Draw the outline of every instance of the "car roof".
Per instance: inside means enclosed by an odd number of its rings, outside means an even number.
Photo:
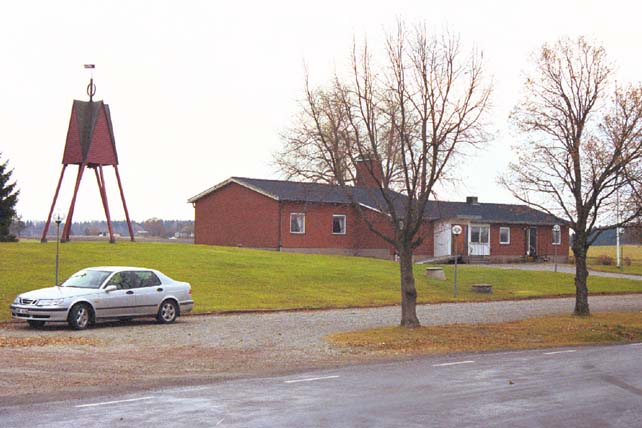
[[[98,267],[88,267],[82,270],[89,270],[106,271],[110,272],[127,271],[151,271],[158,272],[154,269],[138,267],[124,266],[100,266]]]

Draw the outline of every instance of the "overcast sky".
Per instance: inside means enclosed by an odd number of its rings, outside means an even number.
[[[255,1],[23,1],[3,2],[0,20],[0,150],[3,160],[9,160],[21,192],[17,211],[26,219],[40,220],[46,217],[61,169],[61,161],[73,98],[86,100],[85,88],[89,77],[81,65],[95,62],[96,97],[110,104],[124,188],[131,217],[139,222],[154,216],[169,219],[193,219],[193,209],[186,199],[232,176],[280,178],[272,163],[272,154],[281,146],[280,133],[288,127],[302,93],[304,60],[315,82],[325,82],[348,58],[353,36],[369,38],[375,49],[384,29],[393,27],[398,17],[410,23],[422,21],[435,28],[447,27],[461,35],[463,43],[483,50],[488,72],[494,76],[495,86],[491,119],[496,138],[483,149],[473,153],[457,167],[463,181],[458,187],[442,190],[442,199],[461,200],[467,195],[477,195],[481,202],[516,202],[495,182],[511,159],[510,147],[516,137],[507,125],[508,113],[519,97],[523,72],[534,49],[561,36],[585,35],[604,44],[611,60],[618,64],[618,80],[638,82],[642,74],[640,4],[634,1],[426,1]],[[85,176],[78,200],[74,220],[104,219],[104,215],[93,174]],[[124,219],[112,168],[105,170],[112,218]],[[73,189],[76,166],[67,170],[56,211],[66,213]]]

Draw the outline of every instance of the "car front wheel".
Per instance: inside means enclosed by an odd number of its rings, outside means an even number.
[[[178,313],[178,309],[176,303],[171,300],[167,300],[162,302],[160,307],[156,318],[158,322],[163,324],[167,324],[171,323],[175,321]]]
[[[75,330],[81,330],[87,328],[91,321],[91,310],[87,304],[80,303],[74,306],[71,310],[69,316],[68,322],[71,328]]]

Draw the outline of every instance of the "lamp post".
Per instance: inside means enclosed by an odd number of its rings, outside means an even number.
[[[62,213],[55,213],[54,220],[56,224],[56,252],[55,275],[55,283],[56,287],[59,283],[58,281],[59,275],[59,243],[60,245],[59,233],[60,225],[63,219]]]
[[[454,247],[455,251],[454,272],[454,276],[453,297],[457,297],[457,275],[458,253],[457,243],[458,244],[456,237],[460,235],[464,229],[459,225],[454,225],[451,230],[452,234],[455,238]]]
[[[622,261],[621,246],[621,236],[622,236],[624,232],[624,228],[620,227],[616,227],[616,265],[618,269],[622,270],[623,268],[621,261]]]
[[[554,271],[557,272],[558,270],[557,249],[559,244],[554,243],[553,241],[554,252],[555,266]],[[561,230],[560,226],[561,225],[555,224],[552,229],[554,233],[558,235],[559,237],[559,243],[561,243],[561,236],[560,232]]]

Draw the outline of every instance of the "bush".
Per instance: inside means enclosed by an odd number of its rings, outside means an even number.
[[[598,264],[606,266],[612,266],[614,261],[613,258],[607,255],[599,255],[597,259]]]

